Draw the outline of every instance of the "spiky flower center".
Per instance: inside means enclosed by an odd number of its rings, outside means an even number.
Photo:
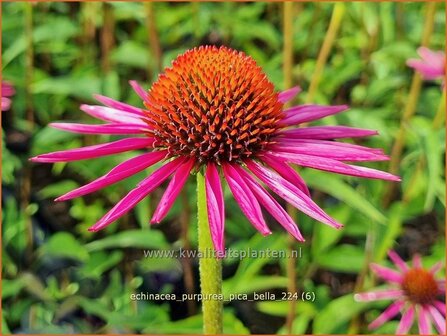
[[[253,59],[243,53],[224,47],[205,46],[190,50],[177,57],[170,68],[160,75],[148,93],[148,99],[144,102],[147,109],[148,122],[157,141],[156,146],[168,149],[171,154],[194,157],[201,163],[212,161],[217,163],[235,161],[255,155],[269,144],[278,127],[278,122],[282,117],[282,103],[278,101],[278,96],[272,84]]]
[[[432,273],[424,269],[420,268],[413,268],[406,272],[404,276],[402,284],[402,288],[411,301],[415,303],[422,304],[427,304],[432,302],[436,300],[438,293],[438,285]]]

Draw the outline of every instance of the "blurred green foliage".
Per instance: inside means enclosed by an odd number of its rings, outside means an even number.
[[[98,234],[86,230],[148,172],[84,198],[62,203],[53,203],[54,198],[101,175],[131,155],[64,164],[46,165],[30,164],[26,159],[32,155],[110,140],[107,136],[82,137],[48,128],[47,123],[57,120],[88,120],[78,109],[81,103],[93,101],[92,94],[101,93],[137,106],[142,104],[126,82],[135,78],[147,89],[160,73],[159,65],[166,66],[181,52],[202,44],[223,44],[243,51],[255,58],[278,89],[283,90],[282,3],[156,3],[152,5],[133,2],[35,3],[2,3],[2,78],[14,83],[16,91],[10,112],[3,112],[2,182],[3,234],[2,324],[4,333],[201,333],[201,311],[182,302],[131,301],[130,294],[138,292],[187,293],[187,268],[193,272],[192,291],[198,292],[197,260],[186,261],[173,258],[144,258],[143,249],[173,251],[184,245],[181,224],[185,217],[189,224],[186,237],[192,247],[196,247],[195,190],[194,180],[188,183],[185,200],[178,200],[163,224],[151,228],[148,223],[153,205],[161,195],[159,191],[139,204],[135,211]],[[443,127],[433,128],[433,120],[441,100],[440,83],[424,82],[414,117],[406,124],[405,146],[399,172],[403,179],[397,194],[386,207],[383,202],[387,185],[384,181],[363,180],[303,169],[301,173],[312,189],[314,198],[330,214],[346,225],[338,232],[299,214],[298,223],[308,241],[300,245],[302,257],[297,260],[297,284],[299,291],[314,292],[314,302],[298,300],[293,332],[298,333],[367,333],[366,324],[379,314],[385,303],[363,304],[353,302],[353,290],[373,287],[374,280],[367,271],[368,261],[386,263],[386,251],[393,247],[406,259],[416,252],[422,254],[427,265],[445,259],[444,219],[445,201],[445,179],[444,174],[445,132]],[[321,124],[338,124],[377,129],[381,135],[360,142],[390,152],[399,128],[413,73],[405,64],[406,59],[416,56],[424,25],[425,3],[357,3],[347,3],[342,25],[325,68],[314,102],[322,104],[350,104],[349,112],[322,120]],[[294,5],[293,40],[293,81],[306,92],[315,69],[316,59],[326,33],[333,7],[332,3],[301,3]],[[286,259],[225,259],[224,266],[224,293],[282,292],[287,286]],[[286,301],[244,302],[236,301],[225,304],[224,333],[287,333],[284,322],[290,307]],[[269,218],[274,234],[266,238],[256,233],[241,213],[226,189],[226,247],[234,249],[287,249],[287,235]],[[429,47],[445,50],[445,3],[438,3]],[[391,320],[375,333],[394,333],[396,322]],[[385,170],[389,167],[385,162],[370,165]],[[32,28],[32,35],[26,33],[26,25]]]

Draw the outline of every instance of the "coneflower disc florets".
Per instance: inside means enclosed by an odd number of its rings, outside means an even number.
[[[272,136],[278,128],[278,122],[283,118],[282,105],[272,84],[253,59],[243,53],[224,47],[205,46],[189,50],[175,59],[171,67],[162,74],[149,90],[145,106],[151,132],[156,139],[156,146],[167,149],[171,154],[193,157],[200,163],[214,162],[218,163],[239,161],[253,156],[271,143]]]
[[[437,299],[438,293],[438,285],[432,273],[427,270],[420,268],[414,268],[407,271],[403,278],[402,284],[402,288],[410,300],[415,303],[420,304],[429,304],[433,302]]]

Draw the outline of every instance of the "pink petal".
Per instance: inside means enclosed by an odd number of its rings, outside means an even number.
[[[185,184],[195,163],[194,159],[190,158],[178,168],[169,184],[164,193],[155,211],[151,220],[151,223],[158,223],[165,217],[172,206],[175,200]]]
[[[433,304],[444,317],[446,314],[446,304],[443,302],[438,300],[433,303]]]
[[[397,329],[396,334],[407,334],[412,325],[414,321],[414,306],[412,305],[408,307],[408,308],[403,314]]]
[[[374,148],[363,146],[358,145],[350,143],[334,141],[329,140],[311,139],[280,139],[278,142],[284,141],[284,143],[300,144],[304,144],[321,145],[325,147],[330,147],[334,149],[342,148],[356,150],[371,153],[380,154],[384,154],[383,149],[379,148]]]
[[[443,263],[442,262],[438,262],[436,263],[430,268],[430,272],[433,274],[437,273],[442,267]]]
[[[39,155],[30,159],[32,162],[64,162],[80,160],[99,157],[132,150],[150,147],[154,143],[155,139],[153,138],[128,138],[102,144],[55,152]]]
[[[3,97],[1,99],[1,111],[6,111],[10,109],[11,103],[11,99]]]
[[[407,265],[395,251],[391,250],[388,253],[389,258],[391,259],[396,266],[397,267],[403,272],[405,272],[409,270],[408,266]]]
[[[122,199],[106,214],[93,226],[89,228],[89,231],[97,231],[105,227],[126,213],[145,197],[155,189],[167,179],[185,160],[184,158],[180,157],[166,164],[155,171],[149,176],[140,182],[135,189],[132,190]]]
[[[297,172],[286,163],[281,161],[274,157],[268,154],[264,154],[261,159],[264,162],[274,169],[278,174],[288,181],[293,184],[306,194],[310,198],[311,196],[308,188],[305,182]]]
[[[254,178],[243,169],[235,165],[234,167],[250,188],[253,192],[257,199],[278,222],[294,237],[299,241],[305,241],[297,226],[293,219],[290,216],[280,205],[260,184],[256,182]]]
[[[280,92],[278,96],[278,100],[282,103],[284,104],[288,102],[294,98],[301,90],[301,89],[298,85],[287,90]]]
[[[294,125],[316,120],[327,116],[336,114],[346,110],[348,107],[347,105],[333,106],[311,105],[300,105],[284,110],[285,118],[281,122],[286,125]]]
[[[388,156],[354,148],[349,148],[345,146],[336,146],[336,144],[342,144],[334,142],[332,145],[316,143],[301,142],[297,140],[293,141],[282,139],[279,143],[269,147],[272,151],[286,153],[291,153],[309,155],[343,161],[374,161],[389,160]]]
[[[223,164],[223,169],[226,180],[235,199],[239,205],[241,210],[253,225],[256,229],[264,235],[272,234],[267,225],[263,217],[262,212],[260,206],[253,193],[232,165],[228,164]]]
[[[97,105],[88,105],[84,104],[80,106],[81,110],[90,115],[98,119],[115,123],[131,124],[135,124],[143,126],[148,127],[147,123],[146,123],[138,116],[134,114],[115,109],[108,107],[101,106]]]
[[[380,290],[368,292],[363,293],[355,294],[355,299],[358,301],[372,301],[390,299],[396,299],[400,298],[404,296],[404,291],[399,289],[388,289],[384,290]]]
[[[213,162],[209,162],[207,166],[205,177],[205,181],[207,200],[207,209],[211,235],[215,249],[219,252],[224,252],[224,231],[225,215],[223,191],[218,170]]]
[[[428,307],[427,308],[431,316],[440,335],[445,335],[446,333],[446,322],[445,318],[434,306],[428,305]]]
[[[418,321],[419,333],[422,335],[431,335],[431,324],[428,312],[426,310],[423,306],[420,306],[420,308],[418,312]]]
[[[419,254],[415,254],[413,257],[413,264],[414,268],[419,268],[419,269],[423,268],[422,262],[421,258]]]
[[[293,163],[303,166],[325,171],[337,173],[346,175],[369,178],[396,181],[400,181],[400,178],[394,175],[370,168],[351,165],[329,158],[323,158],[304,154],[286,153],[267,152],[270,154]]]
[[[312,127],[306,127],[295,129],[282,130],[279,134],[285,138],[304,139],[334,139],[339,138],[362,137],[376,135],[379,133],[374,130],[355,128],[343,126],[314,126]]]
[[[146,101],[148,97],[148,95],[146,91],[139,85],[137,81],[133,80],[129,81],[130,84],[134,90],[143,101]]]
[[[245,162],[249,169],[263,182],[279,196],[303,212],[321,222],[329,225],[337,229],[343,226],[329,216],[305,194],[297,187],[280,176],[276,173],[251,160],[246,160]]]
[[[368,328],[371,329],[375,329],[379,327],[397,315],[400,311],[404,304],[404,302],[402,301],[397,301],[393,303],[390,306],[372,322],[369,324]]]
[[[143,109],[132,106],[105,96],[99,95],[94,95],[95,99],[105,105],[109,107],[114,109],[123,111],[140,115],[144,116],[144,112]]]
[[[148,127],[144,127],[140,125],[130,124],[103,124],[99,125],[91,124],[65,123],[50,123],[49,126],[54,128],[76,133],[87,134],[115,134],[119,135],[136,134],[143,134],[148,132]]]
[[[101,177],[81,187],[71,191],[57,198],[56,201],[64,201],[90,193],[122,180],[143,170],[158,162],[166,157],[167,151],[155,151],[132,158],[118,165]]]
[[[1,84],[1,93],[2,97],[9,97],[15,94],[15,90],[13,86],[9,82],[5,81],[2,81]]]
[[[429,64],[435,67],[439,68],[443,68],[445,65],[445,56],[444,52],[438,51],[440,52],[433,51],[425,47],[419,47],[417,51],[421,58]]]
[[[444,70],[443,68],[439,68],[430,64],[428,64],[423,61],[415,59],[411,59],[406,62],[408,66],[414,69],[420,73],[424,79],[430,80],[431,79],[435,79],[444,75]]]
[[[401,284],[403,279],[403,275],[400,273],[386,267],[376,264],[375,265],[374,263],[370,265],[371,269],[380,277],[385,280],[390,282],[395,283]]]

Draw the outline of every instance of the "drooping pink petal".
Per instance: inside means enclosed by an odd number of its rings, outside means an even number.
[[[414,321],[414,313],[415,313],[413,304],[412,306],[411,304],[406,311],[403,314],[397,329],[396,333],[400,335],[401,334],[407,334],[411,327]]]
[[[164,193],[155,211],[151,220],[151,223],[158,223],[166,216],[173,204],[175,200],[185,184],[195,163],[195,159],[191,158],[185,162],[180,165],[174,175]]]
[[[400,311],[404,304],[404,302],[402,301],[396,301],[386,308],[385,311],[380,314],[374,321],[369,324],[368,328],[371,329],[375,329],[379,327],[397,315]]]
[[[148,127],[147,123],[144,122],[140,117],[135,114],[130,113],[108,107],[101,106],[97,105],[88,105],[84,104],[80,106],[81,110],[90,115],[98,119],[115,123],[130,124],[135,124],[143,126]]]
[[[143,134],[149,131],[149,128],[141,125],[133,124],[102,124],[98,125],[94,124],[63,123],[62,123],[50,123],[49,126],[58,129],[64,130],[70,132],[85,134],[109,134],[114,135]]]
[[[297,208],[311,217],[321,222],[329,225],[337,229],[343,226],[328,215],[304,193],[300,189],[289,182],[276,173],[251,160],[246,160],[245,162],[249,169],[263,182],[279,196]]]
[[[229,164],[223,164],[223,169],[226,180],[235,199],[239,205],[241,210],[253,225],[256,229],[264,235],[272,234],[264,220],[260,206],[256,198],[251,190],[240,176],[233,166]]]
[[[422,269],[421,268],[423,267],[422,264],[421,256],[419,254],[415,254],[413,257],[413,264],[414,268]]]
[[[432,304],[441,312],[441,315],[442,313],[445,317],[446,311],[446,304],[444,302],[437,300]]]
[[[407,272],[409,269],[408,265],[404,262],[404,261],[395,251],[391,250],[387,252],[389,257],[391,259],[396,266],[398,268],[403,272]]]
[[[380,154],[384,154],[383,149],[379,148],[373,148],[354,144],[350,143],[334,141],[329,140],[311,139],[286,139],[281,139],[276,142],[280,143],[283,141],[285,142],[283,143],[302,144],[321,145],[325,147],[330,147],[334,149],[343,148],[356,150],[371,153]]]
[[[154,143],[155,139],[153,138],[127,138],[112,142],[96,145],[49,153],[39,155],[30,159],[32,162],[64,162],[80,160],[99,157],[127,151],[149,147]]]
[[[207,164],[205,176],[205,180],[207,203],[207,210],[211,236],[214,247],[218,252],[224,252],[224,233],[225,213],[223,192],[220,178],[218,170],[214,163],[211,162]]]
[[[380,265],[372,263],[370,266],[374,273],[376,273],[378,276],[387,281],[400,284],[401,283],[403,279],[403,275],[401,273]]]
[[[305,182],[297,172],[286,163],[266,153],[262,157],[262,161],[271,167],[281,176],[285,179],[293,184],[306,194],[310,199],[310,192]]]
[[[429,305],[427,307],[428,311],[432,318],[434,322],[435,326],[441,336],[446,334],[446,321],[445,317],[433,306]]]
[[[400,298],[404,295],[404,291],[400,289],[388,289],[384,290],[380,290],[367,292],[363,293],[355,294],[355,299],[359,301],[372,301],[390,299],[396,299]]]
[[[309,155],[290,153],[283,153],[267,152],[270,154],[278,157],[284,160],[303,166],[325,171],[347,175],[367,178],[388,180],[393,181],[400,181],[400,178],[394,175],[370,168],[351,165],[329,158],[322,158]]]
[[[332,139],[343,138],[364,137],[368,136],[377,135],[378,131],[365,129],[348,127],[344,126],[313,126],[311,127],[305,127],[301,128],[284,130],[279,132],[279,136],[286,138],[299,139]]]
[[[56,201],[64,201],[90,193],[122,180],[143,170],[151,166],[166,157],[167,151],[155,151],[132,158],[116,166],[106,174],[99,178],[83,186],[69,192],[57,198]]]
[[[234,166],[234,167],[250,188],[253,192],[257,199],[272,216],[294,237],[299,241],[305,241],[295,222],[290,216],[280,205],[260,184],[255,181],[255,179],[242,168],[238,166]]]
[[[346,110],[348,107],[347,105],[333,106],[311,105],[300,105],[284,110],[285,116],[281,122],[285,125],[291,126],[320,119],[327,116],[336,114]]]
[[[94,96],[96,100],[109,107],[114,109],[123,111],[143,116],[144,114],[143,109],[132,106],[105,96],[96,94]]]
[[[146,91],[139,85],[137,81],[133,80],[129,81],[130,84],[134,90],[143,101],[146,101],[148,97],[148,95]]]
[[[185,160],[184,158],[180,157],[166,164],[155,171],[149,176],[143,180],[121,200],[93,226],[89,228],[89,231],[97,231],[105,227],[126,213],[145,197],[166,180]]]
[[[418,321],[419,333],[422,335],[431,335],[432,333],[431,323],[428,312],[424,306],[419,306],[418,315]]]
[[[309,155],[343,161],[376,161],[389,160],[388,156],[354,148],[348,148],[345,146],[340,146],[332,145],[302,142],[297,140],[293,141],[288,141],[284,139],[277,144],[270,146],[269,149],[276,152],[287,153],[291,153]]]
[[[288,102],[294,98],[301,90],[301,89],[298,85],[287,90],[280,92],[278,96],[278,100],[282,103],[284,104]]]

